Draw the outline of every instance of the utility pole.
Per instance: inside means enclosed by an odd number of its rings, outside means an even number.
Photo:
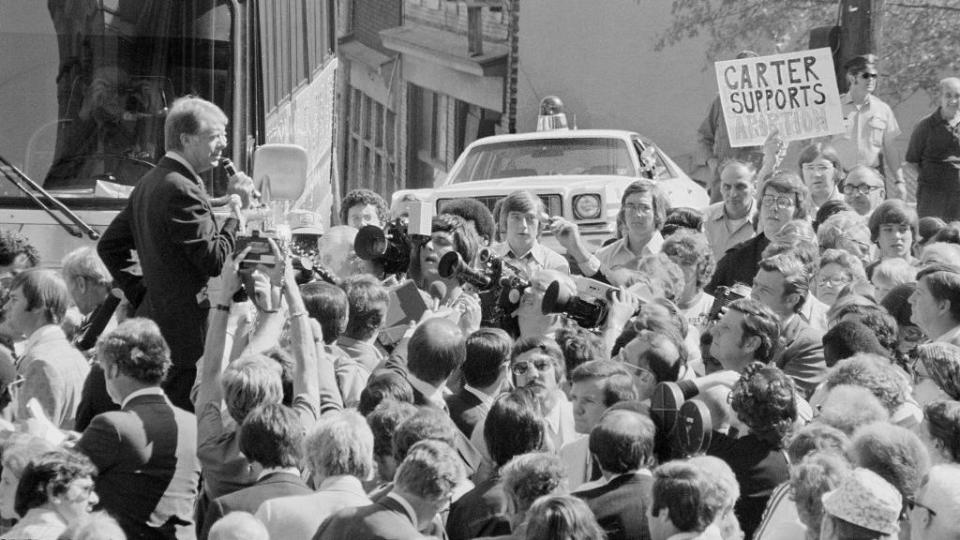
[[[884,0],[839,0],[839,25],[816,28],[810,32],[810,48],[831,47],[833,54],[839,90],[842,94],[848,89],[842,66],[853,57],[866,54],[879,54],[882,41],[882,13]]]

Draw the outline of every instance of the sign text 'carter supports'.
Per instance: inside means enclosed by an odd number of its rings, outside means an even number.
[[[776,129],[784,140],[806,139],[843,132],[842,117],[832,58],[828,48],[718,62],[715,65],[721,102],[730,141],[732,147],[761,146],[772,129]]]

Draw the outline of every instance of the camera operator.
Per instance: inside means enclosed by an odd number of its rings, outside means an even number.
[[[532,274],[530,280],[530,285],[522,295],[516,313],[517,324],[520,338],[553,337],[563,324],[562,318],[556,314],[544,314],[542,307],[544,294],[551,283],[556,282],[571,295],[576,295],[577,288],[569,275],[555,270],[541,269]]]
[[[438,301],[438,307],[446,307],[460,312],[460,327],[468,334],[479,328],[481,317],[481,309],[479,300],[474,292],[467,291],[454,275],[447,279],[439,275],[439,262],[443,255],[456,251],[464,263],[471,264],[477,255],[479,247],[479,237],[466,223],[462,218],[449,214],[439,214],[433,218],[430,239],[425,243],[417,244],[413,247],[408,275],[417,284],[420,289],[427,292]]]
[[[523,190],[518,190],[509,194],[502,202],[499,217],[500,230],[505,231],[506,241],[494,246],[493,250],[498,256],[522,269],[528,276],[541,269],[556,270],[566,274],[570,272],[569,264],[563,257],[539,242],[540,233],[549,225],[541,220],[547,216],[542,200],[531,192]]]

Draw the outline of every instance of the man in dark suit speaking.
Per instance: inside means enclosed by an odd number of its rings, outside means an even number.
[[[231,197],[232,214],[221,226],[215,219],[204,183],[199,174],[219,164],[222,152],[226,147],[226,115],[214,104],[200,98],[188,96],[177,100],[171,106],[164,125],[166,154],[151,171],[142,178],[132,193],[127,204],[106,230],[97,246],[99,255],[139,316],[155,320],[171,349],[172,367],[163,388],[176,406],[192,411],[189,393],[196,376],[196,362],[203,351],[209,303],[206,290],[208,279],[219,274],[227,258],[234,251],[235,239],[242,220],[240,198]],[[252,191],[252,180],[241,173],[231,178],[231,191]]]

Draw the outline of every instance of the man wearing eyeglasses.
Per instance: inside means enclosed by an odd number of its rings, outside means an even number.
[[[567,399],[560,386],[564,378],[564,361],[562,352],[554,340],[549,338],[535,338],[525,339],[521,338],[514,345],[510,367],[515,387],[529,387],[534,391],[542,406],[547,432],[554,449],[559,449],[580,436],[576,433],[572,402]]]
[[[859,165],[849,171],[847,178],[844,183],[843,190],[846,203],[862,216],[869,217],[876,208],[884,201],[885,195],[884,181],[877,170],[867,166]]]
[[[960,519],[956,516],[960,515],[960,467],[954,465],[936,465],[929,470],[926,482],[917,492],[914,498],[906,500],[909,510],[910,536],[911,540],[952,540],[960,537]]]
[[[893,144],[901,131],[891,108],[873,94],[876,89],[879,74],[876,68],[876,57],[870,54],[855,57],[845,64],[846,78],[849,86],[848,93],[841,95],[841,110],[843,115],[845,131],[833,137],[832,144],[837,150],[844,168],[849,170],[858,165],[863,165],[880,170],[888,179],[891,194],[902,199],[906,194],[901,168],[901,155]]]

